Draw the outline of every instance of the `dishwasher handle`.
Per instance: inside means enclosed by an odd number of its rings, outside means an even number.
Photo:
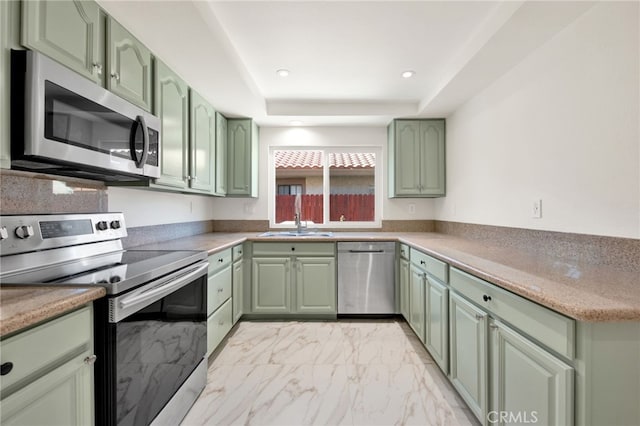
[[[384,251],[383,249],[373,250],[355,250],[351,249],[350,251],[349,249],[349,253],[384,253]]]

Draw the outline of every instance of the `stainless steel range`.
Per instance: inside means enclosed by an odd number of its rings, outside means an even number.
[[[121,239],[127,235],[124,218],[121,213],[13,216],[0,216],[1,285],[100,286],[106,288],[107,296],[94,302],[95,316],[95,341],[96,425],[120,425],[179,424],[205,385],[207,365],[204,358],[206,350],[207,280],[207,253],[195,251],[161,251],[123,250]]]

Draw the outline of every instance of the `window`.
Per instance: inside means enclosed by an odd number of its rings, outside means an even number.
[[[380,206],[381,196],[376,188],[381,187],[380,170],[376,169],[376,160],[380,155],[377,148],[356,148],[348,149],[343,147],[320,149],[271,149],[271,180],[272,196],[270,220],[272,226],[290,227],[294,222],[294,216],[296,212],[296,198],[300,197],[300,214],[302,222],[307,222],[308,226],[355,227],[362,226],[371,227],[380,225]]]

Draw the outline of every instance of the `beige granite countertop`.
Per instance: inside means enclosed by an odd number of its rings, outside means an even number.
[[[433,233],[336,232],[332,237],[273,237],[258,237],[258,233],[210,233],[144,246],[140,248],[172,250],[205,250],[211,254],[247,240],[256,241],[336,241],[385,240],[400,241],[490,282],[574,319],[590,322],[640,321],[640,277],[638,273],[610,267],[570,262],[515,249],[493,246],[490,242],[464,239],[443,234]]]
[[[20,287],[2,286],[0,290],[0,336],[4,336],[36,324],[72,310],[85,304],[102,297],[106,294],[105,289],[101,287],[54,287],[36,286]]]

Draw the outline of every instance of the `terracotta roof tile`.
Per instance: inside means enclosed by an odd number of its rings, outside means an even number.
[[[275,160],[276,168],[296,168],[313,169],[322,168],[322,152],[318,151],[304,150],[297,151],[291,150],[286,151],[275,151]],[[329,158],[331,168],[375,168],[375,155],[372,153],[330,153]]]

